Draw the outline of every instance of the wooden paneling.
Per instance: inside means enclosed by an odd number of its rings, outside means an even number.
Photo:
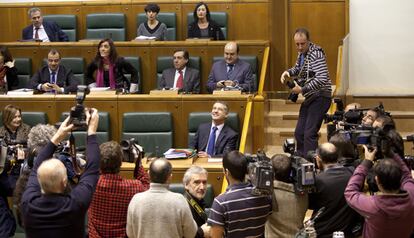
[[[270,18],[268,9],[270,5],[267,3],[245,3],[241,4],[233,4],[232,13],[229,17],[229,28],[231,39],[244,40],[269,39],[270,26],[268,20]]]
[[[294,65],[297,56],[297,52],[292,37],[293,33],[297,27],[306,27],[310,32],[310,37],[312,42],[321,46],[325,51],[331,80],[334,85],[335,83],[336,75],[337,55],[338,47],[346,33],[345,26],[345,1],[292,1],[290,5],[290,32],[289,32],[291,47],[291,66]]]

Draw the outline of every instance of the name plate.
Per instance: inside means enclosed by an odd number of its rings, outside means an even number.
[[[116,90],[111,90],[101,91],[97,91],[91,90],[90,93],[91,96],[103,96],[112,95],[116,95]]]
[[[239,90],[214,90],[213,93],[213,95],[217,95],[230,96],[237,96],[241,95],[241,91]]]
[[[178,94],[178,90],[151,90],[149,94],[149,95],[154,96],[177,96]]]

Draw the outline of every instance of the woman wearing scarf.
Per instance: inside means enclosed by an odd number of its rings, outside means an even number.
[[[17,88],[19,82],[17,74],[17,70],[14,66],[15,61],[13,59],[7,48],[3,47],[0,50],[0,91],[7,92],[8,90],[12,90]]]
[[[109,87],[112,89],[129,89],[130,93],[134,93],[138,92],[139,78],[137,70],[129,63],[122,57],[118,57],[118,55],[114,44],[111,39],[104,39],[99,42],[98,47],[98,51],[96,55],[94,60],[88,65],[87,70],[85,75],[85,79],[87,84],[90,88],[97,87]],[[131,74],[131,82],[125,77],[124,73]]]

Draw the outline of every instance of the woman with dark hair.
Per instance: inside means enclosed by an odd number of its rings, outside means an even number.
[[[17,74],[18,74],[17,69],[14,64],[15,62],[10,53],[6,47],[1,47],[0,50],[0,90],[6,92],[9,90],[13,90],[17,87],[19,82]]]
[[[139,80],[139,76],[137,70],[128,62],[122,57],[118,57],[118,55],[114,44],[111,39],[104,39],[99,42],[98,46],[98,50],[96,55],[93,61],[88,65],[85,76],[85,80],[87,84],[90,88],[99,87],[109,87],[112,89],[124,89],[128,90],[132,93],[138,92]],[[124,73],[131,74],[131,82],[125,77]]]
[[[151,3],[144,8],[147,17],[147,21],[145,22],[140,24],[137,31],[137,35],[138,37],[143,36],[148,37],[152,37],[157,40],[161,40],[162,41],[167,40],[166,35],[167,37],[167,28],[165,24],[159,21],[158,21],[157,17],[159,12],[160,12],[160,8],[157,4]]]
[[[30,130],[30,126],[26,124],[23,123],[21,113],[21,109],[15,106],[11,105],[6,105],[2,112],[2,119],[3,125],[0,129],[0,137],[7,141],[13,140],[18,141],[27,141],[29,132]]]
[[[188,25],[188,38],[210,38],[216,40],[225,40],[223,33],[217,23],[213,21],[210,17],[210,12],[207,4],[203,2],[199,2],[195,7],[193,15],[194,21]]]

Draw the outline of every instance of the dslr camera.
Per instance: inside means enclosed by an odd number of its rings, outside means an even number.
[[[289,153],[291,161],[291,180],[293,181],[295,192],[298,194],[311,193],[315,191],[315,164],[310,162],[302,157],[294,155],[295,149],[295,143],[294,139],[286,139],[283,145],[283,149],[285,153]]]
[[[85,109],[83,103],[85,99],[87,94],[89,94],[90,91],[88,87],[84,85],[78,85],[78,87],[75,100],[76,101],[76,105],[75,106],[71,108],[70,115],[70,119],[69,123],[73,124],[75,127],[86,130],[87,126],[86,119],[86,115],[84,111]]]
[[[301,87],[303,87],[304,86],[307,79],[301,78],[295,78],[294,81]],[[292,102],[296,102],[298,98],[298,94],[292,92],[288,95],[288,99],[292,101]],[[291,89],[293,89],[295,87],[295,83],[292,81],[290,80],[286,82],[286,85]],[[313,71],[309,71],[307,77],[310,78],[314,78],[315,76],[315,72]]]
[[[269,159],[263,151],[259,150],[256,155],[246,155],[248,163],[248,176],[253,186],[252,194],[257,195],[271,195],[273,192],[273,184],[274,176],[273,167]]]

